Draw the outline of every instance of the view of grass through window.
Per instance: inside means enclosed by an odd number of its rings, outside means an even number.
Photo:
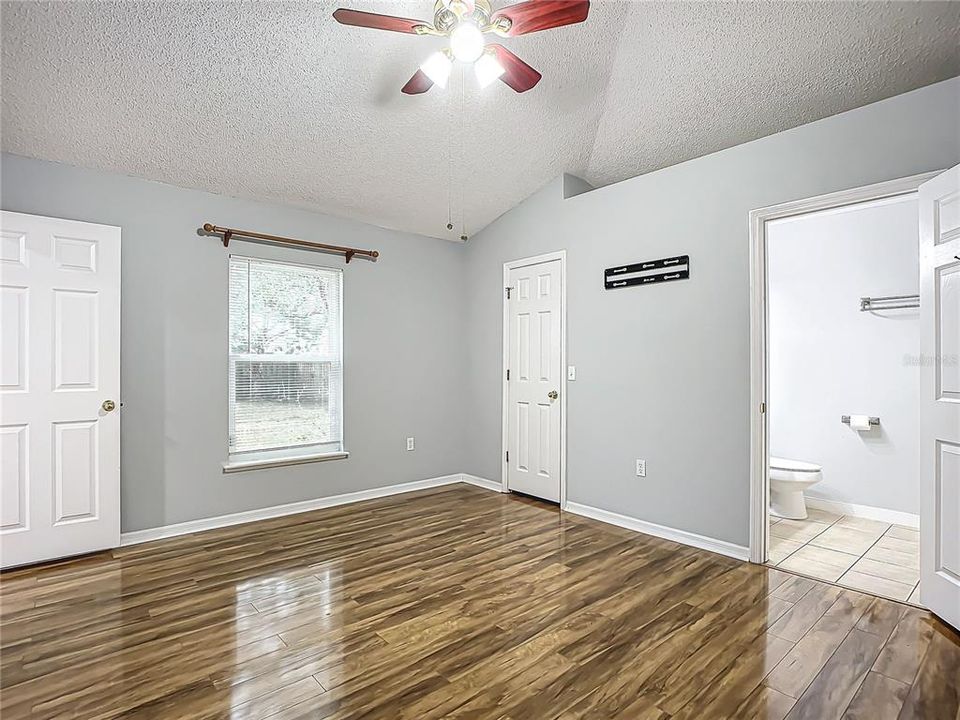
[[[233,257],[230,270],[230,452],[235,453],[281,449],[340,442],[340,402],[341,380],[340,347],[340,272],[327,269]]]

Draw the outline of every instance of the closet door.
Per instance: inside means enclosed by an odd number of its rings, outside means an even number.
[[[558,503],[561,497],[560,474],[562,434],[560,393],[563,389],[561,338],[561,260],[555,259],[511,268],[508,279],[510,294],[507,304],[508,319],[507,442],[507,476],[509,489]]]
[[[114,547],[119,544],[120,405],[120,228],[3,211],[0,215],[0,467],[0,563],[8,567]]]

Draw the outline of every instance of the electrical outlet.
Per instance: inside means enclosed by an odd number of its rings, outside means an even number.
[[[645,460],[641,459],[636,459],[636,476],[641,477],[646,477],[646,465]]]
[[[415,437],[408,437],[406,440],[406,447],[407,451],[415,451]]]

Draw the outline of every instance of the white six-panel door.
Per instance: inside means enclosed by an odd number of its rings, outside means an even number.
[[[508,276],[510,291],[508,303],[508,360],[509,378],[507,382],[507,484],[509,489],[556,502],[560,502],[561,424],[561,405],[559,394],[562,390],[561,321],[561,261],[557,259],[510,269]]]
[[[3,211],[0,215],[0,479],[0,564],[8,567],[118,546],[120,526],[119,364],[120,342],[120,228]]]
[[[921,603],[956,628],[960,628],[960,170],[958,166],[923,184],[919,190],[920,236],[921,337],[922,349],[920,428],[921,551]]]

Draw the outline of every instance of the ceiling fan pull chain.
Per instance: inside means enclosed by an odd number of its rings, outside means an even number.
[[[454,230],[452,211],[452,195],[454,182],[453,163],[452,155],[453,151],[454,106],[452,93],[449,93],[447,97],[448,130],[447,151],[447,173],[446,177],[447,205],[448,214],[446,227],[449,232]]]
[[[460,194],[461,232],[460,240],[465,243],[468,238],[465,227],[465,213],[464,190],[463,186],[466,178],[462,176],[460,184],[458,182]],[[465,94],[465,76],[463,64],[460,65],[460,117],[464,118]],[[465,138],[465,133],[464,124],[460,123],[460,141],[459,145],[461,153],[465,152],[464,144]],[[464,171],[463,167],[465,163],[461,162],[461,173],[463,176]]]

